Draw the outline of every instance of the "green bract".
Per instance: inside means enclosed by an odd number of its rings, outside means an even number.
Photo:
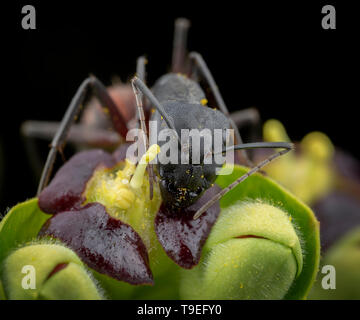
[[[311,210],[295,197],[272,180],[259,174],[254,174],[222,198],[220,204],[222,209],[219,217],[211,232],[203,249],[200,264],[191,270],[182,269],[167,257],[163,250],[160,255],[150,251],[151,268],[154,274],[155,286],[133,286],[90,270],[105,291],[104,296],[114,299],[169,299],[176,298],[253,299],[302,299],[306,297],[315,278],[319,261],[319,226]],[[0,263],[3,283],[0,282],[0,298],[13,298],[22,294],[16,288],[20,277],[25,275],[11,272],[13,268],[24,264],[27,256],[23,250],[30,250],[31,255],[40,257],[43,249],[32,245],[41,227],[50,216],[45,214],[38,208],[37,199],[33,199],[18,205],[11,209],[0,224]],[[91,287],[96,288],[75,253],[59,245],[64,255],[69,256],[67,267],[54,274],[51,278],[47,279],[51,268],[62,259],[57,260],[54,248],[46,247],[47,262],[38,266],[41,274],[38,280],[47,286],[41,287],[43,297],[54,299],[93,298],[100,297],[99,291],[87,289],[89,296],[84,295],[83,290],[72,286],[77,281],[84,281]],[[247,172],[247,168],[236,166],[231,175],[219,176],[216,182],[222,187],[226,187],[237,178]],[[153,227],[153,217],[142,220],[149,225],[144,228],[142,237],[149,239],[156,239]],[[135,226],[139,231],[141,213],[137,212]],[[64,292],[69,291],[67,296],[55,292]],[[9,295],[9,287],[13,293]]]
[[[182,284],[182,293],[184,298],[199,299],[203,298],[214,299],[282,299],[289,289],[297,275],[301,274],[303,261],[299,239],[286,213],[276,207],[256,201],[258,202],[246,202],[234,205],[224,209],[213,230],[204,248],[203,257],[203,262],[191,272],[184,271],[184,280]]]
[[[36,238],[39,231],[46,220],[51,217],[40,210],[37,203],[37,199],[31,199],[13,207],[6,215],[0,223],[0,299],[32,299],[36,298],[43,299],[98,299],[101,297],[93,282],[86,271],[81,261],[73,251],[58,244],[49,244],[35,245]],[[26,265],[34,265],[36,273],[37,290],[24,290],[21,286],[21,280],[26,274],[22,273],[22,267]],[[66,267],[55,274],[45,281],[45,279],[58,263],[68,263]],[[18,249],[20,247],[28,244],[28,246]]]
[[[181,294],[182,298],[189,299],[199,299],[203,298],[214,299],[301,299],[306,298],[317,273],[320,249],[319,242],[319,228],[318,223],[310,209],[288,192],[273,181],[257,174],[250,177],[226,195],[221,201],[222,212],[205,245],[201,263],[191,271],[182,271]],[[230,175],[219,176],[216,182],[223,188],[248,171],[248,169],[239,166],[235,166],[234,172]]]
[[[17,247],[35,239],[45,221],[51,217],[51,216],[44,213],[38,207],[37,199],[35,198],[19,204],[13,207],[0,222],[0,269],[1,267],[1,263],[10,252]]]
[[[85,269],[84,265],[75,253],[71,250],[61,245],[55,244],[33,244],[16,250],[7,257],[3,263],[2,267],[1,278],[4,285],[5,296],[9,299],[28,299],[32,300],[37,299],[83,299],[96,300],[102,298],[95,284]],[[33,280],[29,280],[31,276]]]

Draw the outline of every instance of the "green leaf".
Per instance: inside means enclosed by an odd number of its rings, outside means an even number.
[[[45,221],[52,216],[43,213],[39,208],[37,198],[34,198],[21,203],[13,207],[5,216],[0,223],[0,266],[5,257],[9,255],[10,252],[19,246],[31,241],[37,237],[37,235]]]
[[[288,213],[301,242],[303,257],[303,266],[300,274],[293,283],[284,299],[305,299],[316,277],[319,265],[320,251],[319,224],[310,208],[285,189],[279,185],[274,181],[259,174],[256,174],[251,176],[228,193],[221,199],[220,204],[222,209],[229,207],[239,201],[260,200],[264,202],[280,208]],[[241,166],[235,166],[232,174],[228,175],[220,175],[216,181],[219,186],[224,188],[241,176],[246,173],[249,169]]]

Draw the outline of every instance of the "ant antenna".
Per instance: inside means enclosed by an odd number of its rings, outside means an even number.
[[[143,105],[144,100],[141,92],[137,90],[132,82],[132,87],[135,94],[136,102],[138,110],[136,114],[136,121],[140,119],[140,125],[141,129],[144,134],[143,138],[143,142],[145,147],[145,151],[149,149],[149,145],[147,129],[145,122],[145,119]],[[145,77],[146,75],[145,66],[147,62],[146,58],[144,56],[140,56],[137,60],[136,75],[139,79],[145,83]],[[150,195],[150,200],[154,199],[153,198],[153,188],[154,176],[153,165],[149,162],[147,169],[149,179]]]
[[[151,104],[155,107],[162,117],[168,126],[176,136],[177,139],[181,146],[181,141],[179,136],[176,130],[172,117],[168,115],[163,107],[157,99],[143,81],[142,81],[137,77],[135,76],[131,81],[133,88],[136,87],[147,98],[150,100]],[[136,95],[138,91],[136,89],[135,94]]]
[[[278,148],[285,149],[289,149],[289,150],[293,149],[293,145],[292,143],[284,142],[255,142],[253,143],[248,143],[240,144],[228,147],[219,152],[218,152],[214,154],[224,153],[231,150],[256,149],[259,148],[269,148],[274,149]]]
[[[229,148],[236,148],[240,149],[251,148],[262,148],[260,147],[269,148],[284,148],[284,150],[278,152],[270,156],[266,159],[261,162],[236,180],[227,187],[223,189],[218,193],[211,199],[200,208],[195,214],[193,218],[194,220],[197,219],[209,208],[217,201],[221,199],[224,195],[246,179],[250,176],[258,171],[266,165],[277,158],[281,156],[294,149],[294,145],[290,143],[279,142],[277,143],[270,143],[265,146],[260,146],[261,143],[252,143],[234,146]],[[274,147],[270,146],[270,144],[275,145]]]
[[[187,40],[188,30],[190,26],[190,21],[185,18],[179,18],[175,20],[175,25],[173,45],[172,61],[172,65],[171,69],[173,73],[186,73],[188,65],[187,66],[187,61],[186,57],[187,51],[186,49],[187,45]]]

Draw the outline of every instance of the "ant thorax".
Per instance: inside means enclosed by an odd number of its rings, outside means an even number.
[[[158,100],[161,104],[167,101],[172,101],[183,102],[191,104],[196,104],[200,103],[205,105],[207,101],[204,93],[199,84],[185,75],[178,73],[168,73],[158,79],[152,89],[154,95]]]

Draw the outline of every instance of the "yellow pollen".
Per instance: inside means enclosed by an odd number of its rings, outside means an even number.
[[[201,99],[200,101],[201,105],[206,106],[208,102],[208,100],[204,98],[205,99]]]
[[[103,181],[98,188],[97,191],[98,194],[102,194],[102,196],[107,203],[113,203],[117,207],[121,209],[128,209],[132,204],[135,199],[135,194],[125,185],[121,183],[118,179],[107,181]]]

